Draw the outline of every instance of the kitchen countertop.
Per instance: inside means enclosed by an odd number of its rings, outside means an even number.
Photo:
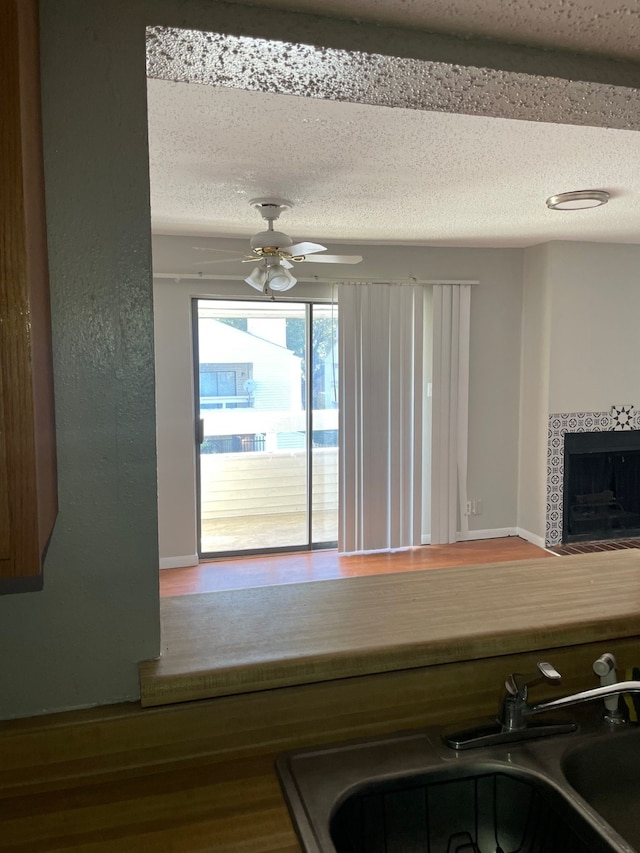
[[[149,706],[496,656],[624,637],[640,635],[640,551],[633,549],[591,554],[326,581],[219,592],[162,599],[162,655],[159,660],[145,662],[140,666],[142,705]]]
[[[621,671],[640,660],[640,551],[621,552],[323,582],[167,599],[163,606],[165,657],[148,667],[162,702],[178,702],[145,709],[134,703],[0,723],[0,850],[99,853],[215,851],[221,853],[293,853],[300,851],[274,771],[274,760],[285,751],[474,719],[493,714],[505,673],[532,671],[542,649],[563,675],[562,686],[537,688],[539,699],[557,691],[571,693],[593,685],[592,661],[604,651],[615,652]],[[217,691],[220,697],[197,702],[179,701],[196,692]]]

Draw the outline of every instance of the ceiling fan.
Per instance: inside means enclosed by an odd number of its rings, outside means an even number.
[[[274,230],[273,223],[279,218],[280,214],[293,206],[291,202],[279,198],[263,197],[250,200],[250,205],[259,212],[268,225],[267,229],[256,234],[250,239],[250,251],[246,256],[235,259],[244,263],[259,262],[244,282],[269,297],[273,291],[283,292],[293,287],[298,282],[290,271],[296,263],[307,262],[318,263],[351,264],[359,263],[364,259],[359,255],[336,255],[318,254],[326,251],[326,247],[316,243],[308,242],[293,243],[292,238],[282,232]],[[207,264],[222,262],[216,260],[203,262]]]

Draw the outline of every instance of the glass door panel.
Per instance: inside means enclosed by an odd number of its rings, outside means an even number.
[[[204,556],[308,548],[327,539],[316,539],[316,526],[312,521],[313,474],[310,447],[314,429],[312,412],[307,411],[307,390],[316,381],[308,367],[308,354],[316,348],[308,343],[312,306],[301,303],[273,303],[195,299],[197,417],[201,425],[199,451],[200,551]],[[337,504],[334,522],[318,527],[318,535],[329,529],[332,541],[337,538]],[[318,351],[329,354],[323,339]],[[322,389],[316,395],[324,407]]]
[[[311,317],[312,430],[311,453],[312,462],[311,479],[312,505],[312,542],[337,542],[338,536],[338,434],[338,364],[337,307],[333,305],[313,305]]]

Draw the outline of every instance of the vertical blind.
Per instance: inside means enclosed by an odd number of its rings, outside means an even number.
[[[463,539],[468,532],[468,520],[465,510],[467,498],[468,389],[469,383],[470,285],[435,285],[433,292],[433,403],[431,491],[432,495],[431,544],[444,544],[457,541],[458,518]]]
[[[424,288],[421,284],[379,283],[341,283],[338,293],[339,315],[340,413],[339,552],[346,553],[396,549],[421,544],[421,518],[423,316]]]

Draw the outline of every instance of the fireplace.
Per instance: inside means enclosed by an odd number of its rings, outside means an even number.
[[[640,536],[640,429],[627,431],[567,432],[564,437],[563,513],[562,542],[568,543]]]

